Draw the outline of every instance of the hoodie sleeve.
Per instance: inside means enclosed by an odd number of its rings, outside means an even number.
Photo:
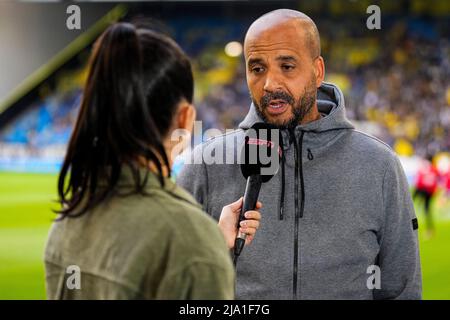
[[[381,276],[381,288],[374,290],[374,299],[421,299],[422,293],[422,286],[420,261],[418,241],[417,222],[413,204],[404,172],[402,167],[398,158],[394,155],[387,167],[383,181],[383,194],[384,222],[379,239],[380,243],[380,249],[378,260]]]
[[[207,170],[202,158],[202,145],[198,145],[192,152],[187,163],[184,164],[177,178],[176,184],[180,186],[188,191],[202,206],[205,212],[207,208],[207,197],[208,187]]]

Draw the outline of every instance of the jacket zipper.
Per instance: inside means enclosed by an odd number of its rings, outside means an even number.
[[[294,243],[294,256],[293,279],[293,298],[297,300],[298,274],[298,256],[299,242],[298,237],[299,223],[299,219],[303,216],[304,204],[304,187],[302,161],[302,146],[304,131],[301,131],[300,142],[300,149],[295,136],[295,132],[290,132],[293,136],[294,140],[295,154],[295,220]],[[300,174],[302,193],[301,205],[299,211],[298,191],[299,169],[299,154],[300,156]]]
[[[291,137],[294,141],[294,145],[295,153],[294,151],[295,165],[295,190],[294,194],[295,202],[295,214],[294,237],[294,266],[293,275],[292,282],[293,280],[292,291],[292,295],[294,300],[298,299],[297,298],[297,285],[298,263],[298,231],[299,217],[300,215],[298,205],[298,147],[297,140],[295,136],[295,130],[288,131],[291,135]],[[303,138],[303,130],[300,137],[300,142]]]
[[[299,150],[300,158],[300,164],[299,162],[300,168],[300,179],[301,195],[300,214],[300,218],[304,217],[303,216],[304,211],[305,193],[304,183],[303,168],[302,154],[303,152],[303,143],[304,131],[301,132],[300,141],[300,148],[299,146],[300,152]],[[310,150],[308,148],[308,159]]]

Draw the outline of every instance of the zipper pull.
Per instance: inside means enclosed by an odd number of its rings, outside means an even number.
[[[307,156],[310,161],[314,159],[314,157],[310,149],[308,147],[307,152],[308,150]]]

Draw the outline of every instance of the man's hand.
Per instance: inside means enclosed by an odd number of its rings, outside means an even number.
[[[223,207],[220,217],[218,225],[224,235],[227,245],[231,250],[234,246],[234,243],[237,236],[237,225],[241,208],[243,203],[243,199],[242,197],[235,202]],[[239,231],[247,234],[245,245],[250,244],[253,239],[255,235],[256,231],[259,227],[261,216],[260,212],[256,211],[262,207],[262,204],[258,201],[256,206],[256,210],[248,211],[245,214],[245,220],[241,221]]]

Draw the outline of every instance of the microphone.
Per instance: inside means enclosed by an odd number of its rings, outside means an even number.
[[[275,127],[269,124],[263,123],[256,123],[246,132],[245,141],[241,154],[241,171],[244,177],[247,180],[242,207],[240,213],[237,226],[239,231],[240,222],[245,219],[244,214],[248,211],[255,209],[262,183],[268,182],[278,171],[281,154],[279,130]],[[238,257],[241,253],[245,243],[246,235],[245,233],[238,232],[234,247],[235,265]]]

